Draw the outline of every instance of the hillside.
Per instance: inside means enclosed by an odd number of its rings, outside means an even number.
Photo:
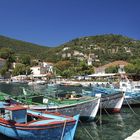
[[[97,67],[108,63],[111,62],[119,60],[124,60],[129,62],[131,59],[138,58],[140,57],[140,41],[120,35],[110,34],[106,34],[108,35],[102,35],[83,37],[77,38],[57,47],[52,48],[48,47],[41,46],[34,44],[9,38],[2,36],[0,36],[0,48],[5,47],[11,48],[11,49],[15,51],[17,55],[20,54],[29,54],[35,58],[39,58],[44,59],[51,62],[56,62],[60,60],[68,60],[72,61],[75,65],[79,63],[81,60],[89,63],[92,64]]]
[[[30,54],[32,57],[37,58],[44,58],[46,57],[46,53],[49,49],[49,47],[46,47],[30,43],[14,39],[13,39],[3,36],[0,35],[0,48],[11,48],[15,53],[16,51],[16,55],[25,54]]]
[[[88,61],[88,60],[92,61],[93,65],[98,66],[112,62],[117,60],[121,60],[130,61],[131,59],[138,58],[140,57],[140,41],[129,38],[121,35],[108,34],[106,35],[91,36],[78,38],[68,42],[58,47],[57,49],[57,51],[59,47],[59,52],[57,52],[57,55],[62,59],[66,59],[73,60],[71,59],[80,60],[84,60]]]

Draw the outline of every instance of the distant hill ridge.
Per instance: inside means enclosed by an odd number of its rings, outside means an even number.
[[[43,55],[45,50],[45,52],[50,48],[48,47],[47,47],[31,43],[19,40],[14,39],[0,35],[0,48],[4,48],[3,47],[7,48],[11,48],[13,50],[18,54],[29,54],[34,57],[38,57],[37,58],[41,57],[42,53]]]
[[[76,63],[76,62],[81,60],[84,61],[88,61],[90,57],[91,62],[92,61],[93,65],[98,66],[106,64],[114,61],[121,60],[130,61],[131,59],[138,58],[140,57],[140,41],[125,36],[113,34],[104,34],[106,35],[89,36],[77,38],[70,41],[59,46],[51,48],[52,47],[46,47],[26,42],[13,39],[2,36],[0,36],[0,48],[3,47],[7,47],[13,49],[18,54],[22,54],[24,53],[32,55],[33,57],[45,59],[49,61],[56,62],[60,60],[68,60]]]

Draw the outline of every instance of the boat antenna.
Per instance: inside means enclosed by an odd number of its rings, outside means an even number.
[[[23,94],[26,95],[27,95],[27,93],[24,87],[23,88]]]
[[[23,93],[25,97],[25,101],[27,104],[27,92],[23,86],[22,90],[23,88]]]

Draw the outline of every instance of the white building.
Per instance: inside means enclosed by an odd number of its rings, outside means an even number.
[[[123,74],[125,74],[126,73],[124,69],[124,65],[119,65],[118,72],[118,73]]]
[[[69,49],[69,47],[66,47],[61,50],[64,51],[65,51]]]
[[[76,50],[74,50],[73,55],[74,56],[84,56],[84,54]]]
[[[92,66],[92,62],[93,62],[92,58],[88,58],[87,62],[88,66]]]
[[[34,75],[38,75],[42,74],[41,71],[41,67],[39,66],[35,66],[30,68],[32,71],[33,76]]]
[[[53,73],[53,63],[46,62],[42,62],[43,69],[44,68],[45,68],[47,73],[49,72]]]
[[[53,64],[52,63],[42,62],[41,62],[39,66],[35,66],[30,68],[32,71],[33,78],[34,77],[40,77],[43,76],[41,77],[46,76],[50,73],[53,73]]]

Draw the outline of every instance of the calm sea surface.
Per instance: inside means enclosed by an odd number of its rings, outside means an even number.
[[[140,128],[140,109],[138,108],[133,108],[133,110],[136,114],[133,113],[131,109],[127,108],[122,108],[121,113],[115,114],[104,114],[101,116],[102,124],[99,123],[99,114],[93,122],[87,123],[79,123],[78,126],[75,137],[75,140],[123,140]],[[82,88],[80,87],[57,87],[57,89],[51,88],[46,87],[48,86],[29,86],[25,84],[4,84],[0,83],[0,91],[2,91],[9,94],[14,95],[20,96],[22,94],[22,87],[24,87],[27,89],[31,89],[37,92],[41,92],[47,94],[51,94],[56,95],[60,93],[70,92],[74,92],[75,91],[80,93],[81,91],[82,93]],[[0,140],[14,140],[12,139],[7,137],[0,134]],[[90,89],[85,89],[88,90]]]

